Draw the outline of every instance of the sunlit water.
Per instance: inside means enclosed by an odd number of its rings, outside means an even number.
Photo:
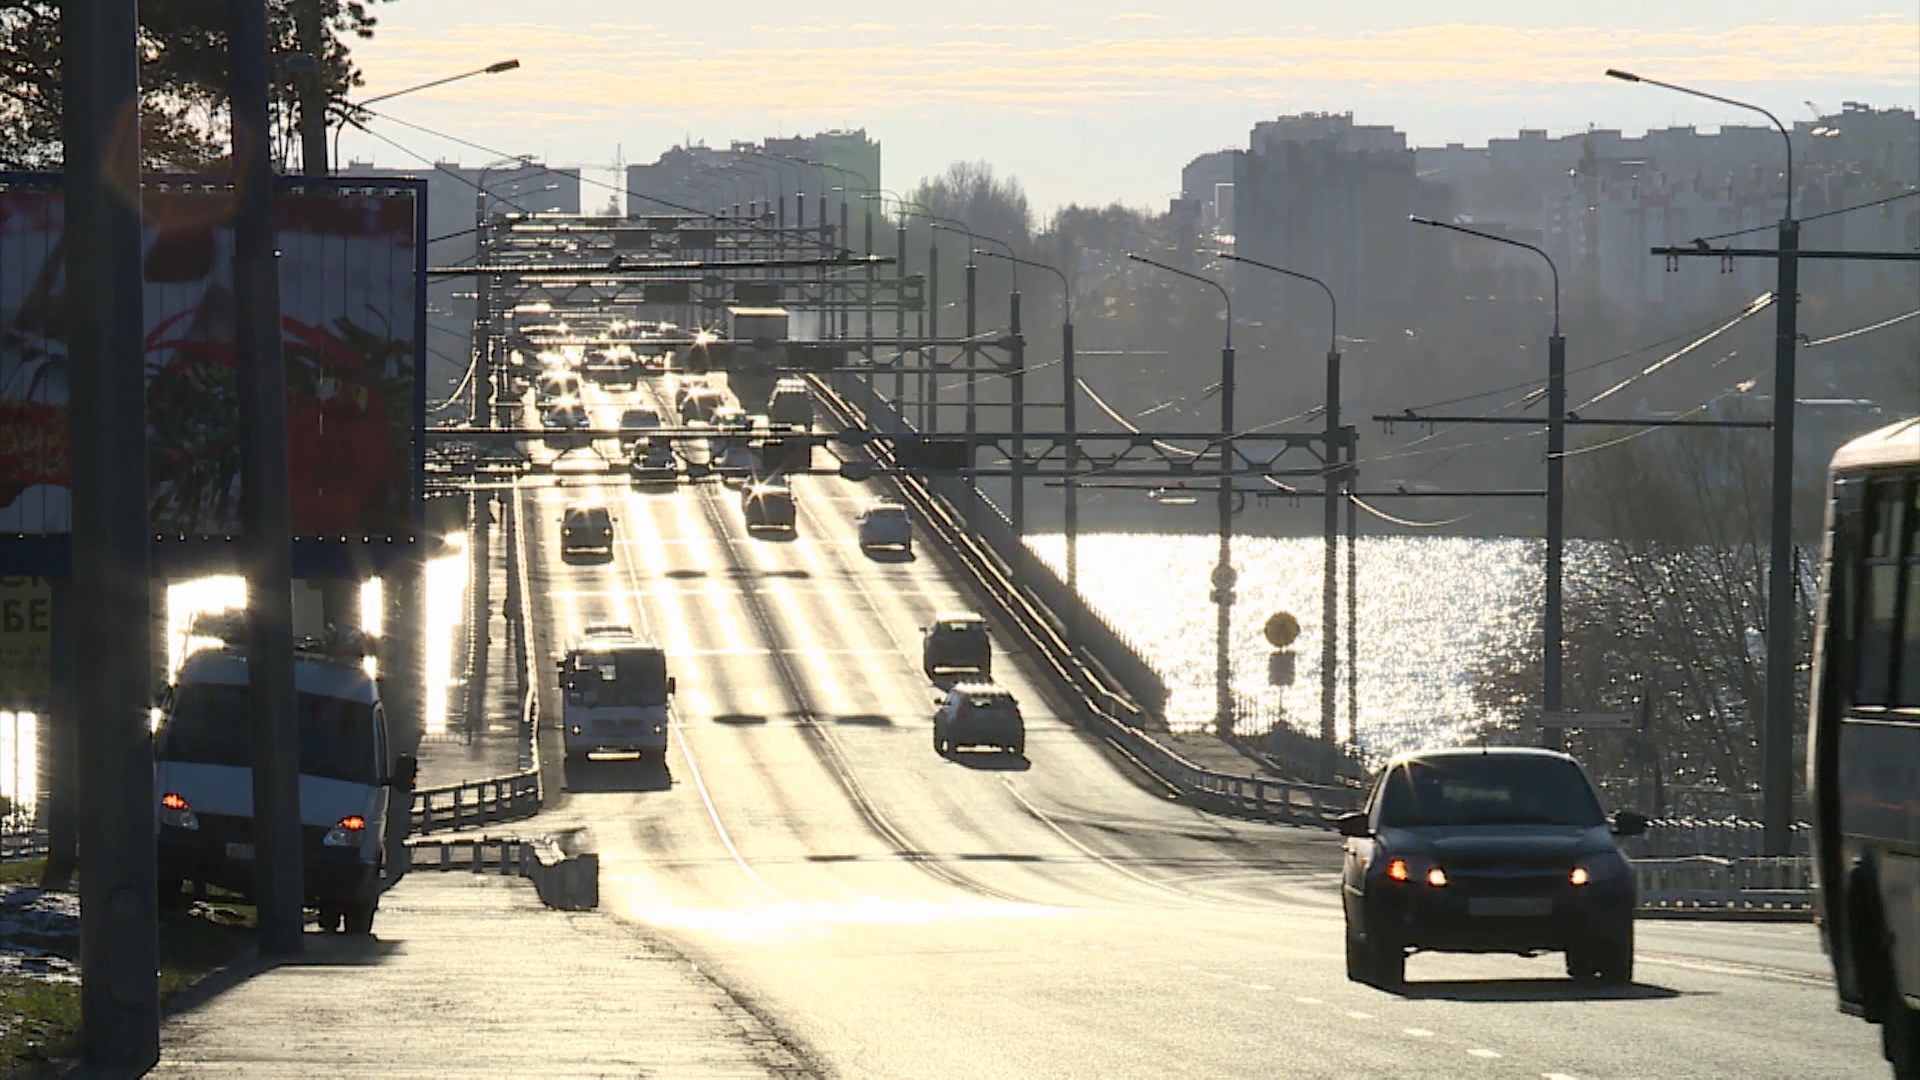
[[[1483,719],[1473,700],[1474,669],[1484,658],[1524,646],[1539,616],[1540,582],[1535,542],[1517,539],[1362,537],[1358,544],[1358,745],[1370,755],[1457,740]],[[1209,727],[1215,710],[1215,609],[1209,598],[1218,538],[1205,535],[1086,534],[1079,539],[1079,587],[1097,611],[1145,656],[1170,687],[1168,720],[1176,730]],[[1323,543],[1317,538],[1235,538],[1233,561],[1239,576],[1232,619],[1233,686],[1302,731],[1319,732]],[[1262,634],[1263,624],[1276,611],[1290,612],[1300,623],[1293,682],[1284,688],[1268,686],[1270,648]],[[1338,730],[1343,741],[1352,735],[1347,712],[1345,598],[1341,603]],[[1028,538],[1033,549],[1055,568],[1064,567],[1064,535],[1044,534]],[[1345,589],[1345,552],[1340,557],[1341,589]]]

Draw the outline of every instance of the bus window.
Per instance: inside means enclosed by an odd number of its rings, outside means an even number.
[[[1869,485],[1865,503],[1867,540],[1861,574],[1863,596],[1855,653],[1854,705],[1882,708],[1892,703],[1892,662],[1895,650],[1900,579],[1901,493],[1896,481],[1876,481]]]
[[[1909,710],[1920,710],[1920,544],[1916,544],[1905,565],[1905,612],[1903,634],[1904,641],[1899,670],[1899,687],[1895,695],[1894,705]]]

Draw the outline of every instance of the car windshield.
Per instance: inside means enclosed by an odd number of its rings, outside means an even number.
[[[664,653],[657,649],[615,649],[577,650],[572,656],[567,673],[567,698],[570,703],[592,707],[658,706],[666,702],[666,663]]]
[[[250,718],[246,686],[189,682],[176,688],[171,709],[158,734],[157,755],[162,760],[186,763],[251,767]],[[306,775],[363,783],[379,781],[373,704],[301,692],[296,698],[299,715],[301,772]]]
[[[1439,758],[1414,759],[1392,769],[1381,792],[1380,824],[1399,827],[1529,824],[1588,827],[1603,824],[1603,814],[1590,785],[1576,763],[1557,758],[1490,754]]]
[[[871,520],[891,522],[905,520],[906,514],[904,507],[892,506],[879,506],[868,509],[867,515]]]

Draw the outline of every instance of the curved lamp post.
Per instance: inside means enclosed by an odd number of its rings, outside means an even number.
[[[1216,728],[1222,735],[1231,733],[1234,721],[1231,680],[1231,612],[1236,576],[1231,564],[1232,513],[1234,492],[1231,471],[1233,458],[1234,351],[1231,338],[1232,324],[1231,295],[1225,287],[1213,279],[1129,252],[1126,258],[1209,286],[1220,292],[1226,309],[1225,337],[1221,355],[1221,474],[1218,487],[1218,559],[1212,575],[1212,599],[1217,607],[1216,643]]]
[[[1560,288],[1557,267],[1545,251],[1529,243],[1451,223],[1410,214],[1409,222],[1473,236],[1533,252],[1547,263],[1553,280],[1553,325],[1549,340],[1547,402],[1548,420],[1546,538],[1543,645],[1543,713],[1552,714],[1562,711],[1564,505],[1564,463],[1566,420],[1565,342],[1560,327]],[[1544,723],[1540,726],[1543,746],[1559,747],[1561,729]]]

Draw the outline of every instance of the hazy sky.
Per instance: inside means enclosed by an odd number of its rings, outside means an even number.
[[[883,143],[885,185],[902,190],[957,159],[985,159],[1023,182],[1040,214],[1070,202],[1160,205],[1177,193],[1179,168],[1198,152],[1245,144],[1253,122],[1289,112],[1334,111],[1405,130],[1414,144],[1477,143],[1531,126],[1559,134],[1601,125],[1636,132],[1651,126],[1761,122],[1751,114],[1601,75],[1612,65],[1765,105],[1789,123],[1853,99],[1880,106],[1920,107],[1920,17],[1912,0],[1624,0],[1578,5],[1496,0],[1358,2],[1313,6],[1281,0],[1212,0],[1206,3],[973,0],[946,6],[828,0],[744,0],[710,5],[601,0],[397,0],[376,5],[378,37],[355,47],[369,96],[514,56],[524,66],[378,105],[393,116],[509,152],[591,167],[647,160],[688,137],[708,144],[861,126]],[[392,124],[374,129],[424,156],[483,165],[486,154]],[[417,163],[400,149],[350,130],[341,142],[344,156],[400,167]]]

